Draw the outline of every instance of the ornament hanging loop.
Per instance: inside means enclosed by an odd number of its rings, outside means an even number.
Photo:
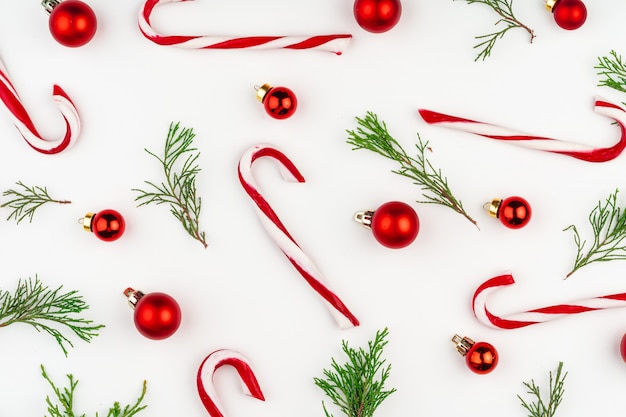
[[[368,210],[366,211],[360,211],[355,213],[353,218],[356,222],[361,224],[364,228],[371,229],[372,218],[374,214],[374,211]]]
[[[53,9],[60,4],[61,0],[44,0],[40,3],[44,8],[46,13],[49,15],[51,14]]]

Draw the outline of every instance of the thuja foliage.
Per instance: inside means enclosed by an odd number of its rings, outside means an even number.
[[[593,233],[593,237],[589,242],[581,239],[578,229],[572,224],[563,230],[573,230],[577,252],[573,268],[566,276],[566,278],[570,277],[574,272],[587,265],[596,262],[606,262],[614,260],[622,260],[626,259],[626,243],[624,240],[626,237],[626,207],[620,207],[617,200],[618,190],[617,188],[615,192],[610,194],[604,202],[600,201],[590,213],[588,218]]]
[[[364,149],[369,150],[398,163],[400,167],[392,172],[412,180],[414,184],[420,186],[425,200],[417,202],[436,204],[450,208],[460,214],[477,227],[477,223],[465,210],[460,200],[455,197],[448,184],[447,178],[442,175],[441,169],[436,169],[426,157],[426,151],[430,149],[427,141],[423,141],[419,135],[416,147],[417,153],[415,157],[409,155],[396,139],[392,137],[388,130],[385,122],[378,119],[377,115],[372,112],[367,112],[364,118],[356,117],[358,125],[357,131],[347,130],[348,135],[347,143],[353,146],[353,150]]]
[[[388,334],[388,328],[377,332],[373,341],[369,341],[367,349],[360,348],[356,349],[350,347],[347,341],[342,341],[342,349],[349,361],[341,365],[332,357],[330,369],[324,369],[322,378],[314,378],[315,384],[324,391],[331,401],[335,405],[348,417],[371,417],[379,405],[390,395],[395,392],[395,388],[385,389],[384,385],[389,376],[391,365],[384,366],[386,361],[382,358],[383,348],[388,343],[385,339]],[[324,402],[322,402],[326,417],[332,417]]]
[[[64,353],[68,354],[67,347],[74,345],[64,333],[65,330],[72,332],[81,339],[88,342],[94,337],[98,335],[98,331],[105,326],[99,325],[78,315],[89,308],[77,291],[62,292],[62,286],[52,290],[42,284],[37,277],[35,279],[19,280],[17,287],[14,292],[0,290],[0,328],[17,323],[27,324],[54,337]]]
[[[527,389],[527,393],[535,398],[529,402],[525,401],[519,394],[518,397],[522,405],[528,412],[530,417],[554,417],[555,413],[563,398],[564,392],[564,382],[568,372],[562,373],[563,362],[559,362],[556,373],[553,377],[552,371],[549,375],[549,396],[545,401],[542,398],[539,386],[538,387],[532,379],[530,383],[526,382],[523,383]]]
[[[48,382],[54,394],[53,398],[46,396],[47,411],[50,417],[85,417],[87,414],[79,414],[74,410],[75,398],[75,393],[78,382],[71,373],[66,375],[69,385],[59,389],[47,374],[43,365],[41,365],[41,370],[43,378]],[[119,402],[114,402],[113,406],[109,408],[106,417],[132,417],[147,407],[147,405],[142,405],[146,393],[147,385],[144,379],[141,393],[135,402],[122,407]],[[99,416],[97,411],[95,417]]]
[[[180,128],[180,123],[171,123],[166,140],[162,157],[145,148],[147,153],[157,159],[161,166],[165,179],[159,184],[149,181],[144,181],[150,190],[132,189],[140,194],[134,200],[140,202],[138,207],[153,203],[157,205],[164,204],[168,205],[173,216],[180,221],[183,227],[188,234],[199,242],[206,248],[207,244],[204,232],[199,231],[199,218],[201,210],[201,198],[197,195],[196,178],[201,169],[197,163],[200,153],[192,146],[195,135],[192,128]]]

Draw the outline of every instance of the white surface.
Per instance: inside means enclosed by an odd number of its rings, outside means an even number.
[[[37,1],[3,0],[0,13],[0,54],[33,119],[43,135],[62,134],[62,120],[50,100],[52,84],[61,84],[79,108],[84,128],[76,147],[57,156],[40,155],[29,148],[4,114],[0,119],[2,190],[12,187],[16,181],[47,186],[51,194],[74,201],[70,206],[44,206],[31,224],[0,223],[1,287],[13,290],[19,278],[39,276],[48,286],[79,290],[91,307],[85,315],[107,326],[90,345],[78,340],[66,359],[53,339],[20,324],[1,329],[0,415],[13,416],[43,415],[49,388],[38,373],[42,363],[59,385],[67,372],[79,378],[76,407],[80,413],[103,415],[113,401],[134,402],[144,378],[148,381],[145,416],[206,416],[195,389],[195,372],[206,355],[218,348],[238,349],[250,359],[267,399],[265,404],[242,395],[233,371],[219,371],[217,383],[226,416],[321,416],[323,393],[312,383],[333,356],[342,361],[341,339],[359,347],[386,325],[391,330],[385,356],[393,366],[389,385],[399,389],[379,408],[378,415],[526,415],[516,396],[531,377],[546,388],[548,372],[563,360],[569,375],[559,416],[617,415],[623,411],[626,366],[618,355],[626,311],[595,312],[513,331],[494,331],[479,324],[471,314],[470,299],[477,284],[510,269],[519,283],[498,293],[490,307],[500,314],[626,290],[625,261],[589,265],[564,282],[576,252],[571,233],[561,230],[572,222],[589,238],[587,215],[594,205],[622,184],[626,155],[600,165],[524,149],[425,124],[417,115],[417,108],[428,108],[537,134],[606,147],[617,140],[617,128],[591,110],[595,94],[621,102],[625,95],[597,86],[596,59],[614,49],[624,54],[623,4],[586,0],[590,18],[581,30],[569,33],[558,28],[540,0],[514,3],[517,16],[537,31],[533,45],[524,30],[513,30],[498,42],[489,60],[475,63],[474,36],[490,32],[496,19],[489,7],[457,1],[404,1],[401,22],[391,32],[375,36],[358,28],[352,15],[352,1],[199,1],[164,6],[155,13],[154,24],[167,33],[250,35],[351,33],[355,36],[343,56],[311,51],[191,51],[157,46],[142,38],[136,23],[141,1],[91,0],[100,23],[96,37],[85,47],[70,50],[59,45],[48,34],[47,19]],[[355,211],[375,208],[388,200],[421,200],[419,188],[391,172],[395,164],[367,151],[351,152],[345,134],[368,109],[376,112],[398,140],[410,150],[419,132],[432,146],[431,162],[442,170],[458,198],[481,225],[480,231],[448,208],[414,203],[422,224],[418,239],[405,250],[386,250],[351,219]],[[254,165],[262,188],[285,224],[363,325],[341,332],[324,306],[265,233],[236,175],[236,162],[247,148],[262,141],[278,145],[294,162],[308,180],[303,185],[284,182],[272,164]],[[210,244],[207,250],[188,236],[164,206],[135,207],[133,188],[161,177],[157,163],[143,149],[160,150],[171,120],[195,129],[202,170],[197,183],[203,202],[201,224]],[[180,330],[170,339],[158,342],[145,339],[133,327],[132,312],[121,293],[127,287],[169,293],[180,302],[184,316]],[[471,374],[449,340],[456,333],[495,344],[501,355],[499,367],[486,377]],[[480,208],[486,200],[518,194],[531,201],[535,215],[526,229],[508,231]],[[255,99],[253,85],[267,83],[293,88],[300,102],[295,116],[282,122],[269,118]],[[127,233],[116,243],[104,243],[84,232],[76,221],[87,212],[117,208],[127,218]]]

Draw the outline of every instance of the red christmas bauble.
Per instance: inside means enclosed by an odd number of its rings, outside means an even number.
[[[524,199],[517,196],[513,196],[502,200],[498,208],[497,216],[503,225],[512,229],[518,229],[524,227],[531,220],[532,210],[530,204]]]
[[[477,342],[472,345],[465,356],[467,366],[474,372],[478,374],[486,374],[492,371],[497,366],[499,357],[497,351],[491,344],[484,342]]]
[[[621,340],[620,345],[620,353],[622,358],[626,363],[626,335],[625,333]]]
[[[180,307],[174,298],[167,294],[158,292],[146,294],[141,294],[135,306],[134,317],[134,322],[137,329],[142,335],[150,339],[159,340],[167,338],[173,335],[180,326],[182,315]]]
[[[412,207],[405,203],[396,201],[392,201],[381,205],[374,213],[372,217],[370,226],[375,239],[384,246],[394,249],[406,247],[414,241],[418,234],[420,225],[418,216]]]
[[[75,0],[65,0],[54,7],[49,18],[49,28],[52,35],[60,44],[69,47],[78,47],[84,45],[90,41],[95,34],[97,27],[97,21],[96,16],[91,7],[81,1]]]
[[[258,89],[257,93],[257,97],[261,100],[268,115],[276,119],[285,119],[291,117],[295,112],[297,108],[297,97],[291,89],[282,86],[272,87],[266,84]]]
[[[558,0],[554,5],[552,10],[554,19],[558,26],[567,30],[574,30],[580,28],[585,23],[587,16],[587,10],[585,4],[580,0]]]
[[[123,216],[117,211],[110,209],[106,209],[96,213],[91,219],[90,224],[90,229],[94,234],[95,236],[104,241],[110,242],[119,239],[123,234],[125,230],[125,222]]]
[[[356,21],[364,30],[374,33],[382,33],[388,31],[394,27],[400,19],[402,8],[400,0],[356,0],[354,4],[353,10]]]

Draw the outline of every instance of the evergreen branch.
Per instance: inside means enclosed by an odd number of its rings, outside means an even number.
[[[356,350],[348,346],[347,340],[342,341],[342,349],[348,358],[348,362],[340,366],[333,357],[330,370],[323,369],[324,378],[314,378],[314,382],[330,399],[341,411],[349,417],[372,417],[376,409],[387,397],[397,390],[395,388],[385,390],[384,385],[389,376],[391,365],[383,366],[387,360],[381,359],[383,349],[387,342],[385,338],[388,334],[388,328],[377,332],[374,340],[368,342],[368,348],[366,352],[362,347]],[[326,417],[332,417],[323,401],[322,404]],[[379,373],[380,379],[375,379]]]
[[[90,342],[93,337],[98,336],[98,331],[105,325],[92,325],[93,321],[74,316],[89,308],[77,291],[71,291],[67,293],[61,293],[62,286],[54,290],[50,290],[41,283],[37,277],[34,281],[30,278],[26,281],[19,280],[16,291],[12,294],[7,291],[0,291],[0,328],[16,323],[23,323],[31,325],[38,331],[43,331],[54,337],[67,357],[68,352],[66,345],[73,347],[73,343],[62,332],[58,327],[66,327],[82,340]]]
[[[538,387],[532,379],[530,383],[525,382],[523,383],[527,390],[527,394],[530,394],[536,397],[536,402],[527,403],[520,395],[517,396],[520,400],[523,407],[528,411],[529,415],[528,417],[554,417],[557,408],[562,402],[564,391],[564,382],[568,372],[562,373],[563,362],[559,362],[555,377],[550,371],[549,378],[549,397],[547,406],[542,399],[539,386]]]
[[[423,142],[418,134],[418,142],[416,146],[418,152],[415,158],[411,157],[389,133],[384,121],[379,121],[377,115],[368,111],[364,119],[356,118],[359,126],[356,132],[348,130],[348,135],[347,143],[354,146],[352,150],[366,149],[379,154],[384,157],[399,162],[400,168],[391,172],[411,179],[413,183],[421,187],[422,195],[426,200],[416,202],[443,205],[462,215],[478,228],[477,222],[467,214],[460,201],[455,198],[447,182],[447,178],[442,175],[441,169],[436,169],[425,156],[426,150],[431,150],[428,146],[428,141]]]
[[[54,393],[56,400],[59,404],[54,404],[52,399],[47,395],[46,402],[50,417],[78,417],[74,410],[74,394],[79,380],[75,380],[72,374],[67,375],[69,386],[62,389],[58,388],[47,374],[43,365],[41,365],[42,376],[48,382]],[[141,393],[134,404],[127,405],[122,408],[119,402],[115,402],[108,412],[106,417],[132,417],[147,407],[147,405],[141,405],[146,394],[147,384],[144,379]],[[81,414],[80,417],[85,417],[87,414]],[[98,417],[97,411],[95,416]]]
[[[186,232],[192,237],[200,242],[205,248],[208,246],[204,232],[199,231],[199,220],[201,208],[201,198],[197,195],[196,184],[196,176],[201,170],[197,163],[200,153],[193,153],[198,150],[191,145],[195,136],[192,128],[183,128],[179,133],[179,123],[171,123],[164,147],[164,154],[162,158],[147,149],[145,151],[158,160],[162,167],[166,180],[158,185],[149,181],[143,181],[151,188],[150,192],[139,189],[132,189],[140,194],[134,199],[141,202],[138,207],[154,203],[155,205],[165,204],[169,205],[171,214],[181,222]],[[185,158],[182,163],[178,163],[180,158]],[[180,169],[176,171],[177,165],[180,165]]]
[[[626,64],[622,61],[622,57],[613,50],[610,51],[610,56],[606,56],[598,57],[598,64],[593,68],[599,70],[597,74],[604,77],[599,83],[598,86],[606,86],[621,92],[626,92]]]
[[[479,3],[484,4],[492,8],[498,14],[500,18],[495,22],[494,26],[502,25],[497,27],[502,29],[487,34],[474,37],[480,42],[473,47],[479,50],[479,52],[475,59],[476,62],[480,59],[484,60],[490,56],[496,42],[503,37],[510,29],[517,28],[522,28],[528,32],[530,36],[530,43],[532,43],[535,37],[534,31],[515,17],[513,10],[513,0],[466,0],[468,4]]]
[[[11,196],[13,200],[3,203],[0,207],[8,207],[13,209],[7,220],[15,219],[18,224],[27,217],[31,223],[35,212],[35,211],[44,204],[50,202],[61,204],[68,204],[72,201],[54,199],[49,194],[46,187],[34,186],[30,187],[19,181],[15,183],[22,188],[17,190],[10,189],[3,192],[3,196]]]
[[[626,237],[626,207],[622,208],[618,206],[617,200],[618,189],[610,195],[603,204],[600,200],[597,205],[591,212],[589,216],[589,221],[591,225],[594,236],[589,248],[585,253],[585,248],[587,241],[581,239],[579,232],[575,225],[571,225],[563,230],[572,230],[574,234],[574,241],[577,248],[577,253],[573,268],[566,276],[566,279],[579,269],[593,262],[606,262],[614,260],[622,260],[626,259],[626,242],[623,241]]]

